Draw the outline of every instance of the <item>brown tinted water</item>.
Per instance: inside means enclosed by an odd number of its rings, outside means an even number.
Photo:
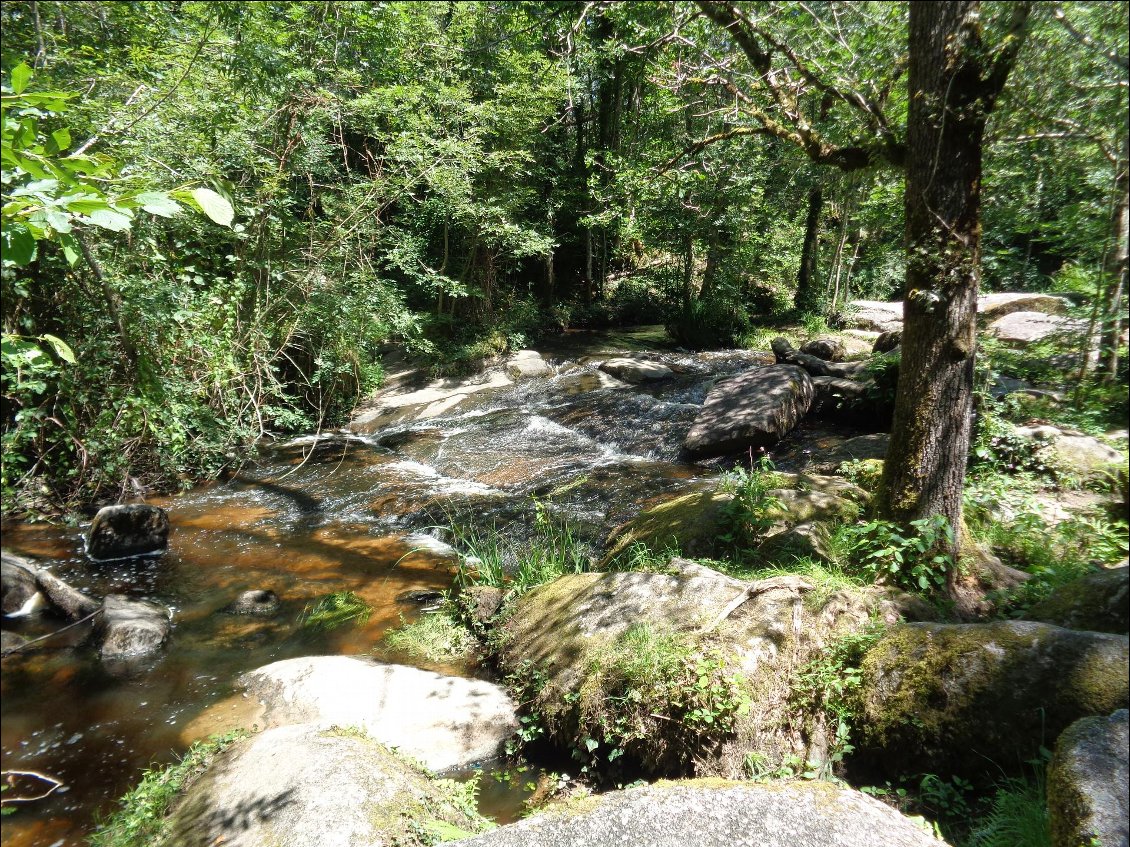
[[[168,764],[195,739],[239,720],[236,679],[242,672],[279,660],[303,655],[375,653],[380,659],[406,661],[379,646],[385,631],[422,613],[418,607],[400,599],[406,591],[449,588],[455,559],[438,541],[452,520],[521,540],[546,510],[570,524],[578,541],[596,553],[608,531],[659,494],[673,492],[718,469],[682,463],[678,451],[714,375],[736,372],[763,362],[755,353],[665,354],[680,376],[661,385],[615,390],[566,388],[561,376],[482,392],[447,415],[388,427],[360,436],[343,433],[264,448],[258,462],[232,479],[154,502],[169,511],[171,530],[168,553],[156,558],[95,564],[82,555],[82,528],[22,525],[5,526],[4,548],[50,565],[53,573],[96,598],[118,591],[170,606],[174,625],[169,648],[157,658],[130,666],[106,667],[82,641],[81,627],[44,644],[42,649],[3,661],[1,751],[4,770],[40,770],[65,782],[66,789],[3,818],[3,847],[82,845],[97,815],[106,814],[149,766]],[[357,592],[374,610],[366,624],[313,635],[297,624],[303,609],[326,593]],[[234,617],[220,612],[241,590],[270,588],[282,598],[282,611],[273,618]],[[483,779],[483,811],[505,822],[516,816],[526,793]],[[34,637],[59,624],[36,619],[5,620],[5,627]],[[472,676],[482,671],[472,666],[430,666],[442,672]]]

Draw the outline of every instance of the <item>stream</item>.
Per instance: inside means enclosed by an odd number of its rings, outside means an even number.
[[[255,460],[229,479],[149,502],[167,509],[171,523],[168,552],[159,557],[95,564],[82,554],[82,528],[23,524],[4,527],[4,549],[52,565],[52,572],[95,598],[117,591],[156,601],[173,609],[173,632],[167,651],[149,662],[122,668],[105,667],[87,646],[67,646],[65,633],[48,648],[5,661],[2,678],[2,768],[41,771],[63,780],[66,789],[3,818],[3,846],[17,847],[78,845],[148,767],[168,764],[194,740],[221,728],[225,702],[237,708],[235,680],[240,673],[281,659],[320,654],[365,654],[461,676],[484,673],[472,665],[427,665],[392,654],[378,643],[386,631],[423,613],[404,593],[451,586],[453,558],[442,543],[452,522],[519,540],[534,530],[539,506],[570,526],[576,538],[595,556],[608,532],[660,494],[669,495],[717,473],[724,465],[681,462],[680,446],[714,378],[773,361],[762,352],[735,351],[689,354],[626,339],[675,370],[675,378],[636,386],[603,389],[589,356],[624,344],[625,337],[591,336],[542,348],[555,375],[476,391],[444,413],[264,445]],[[312,636],[296,624],[303,609],[323,594],[353,590],[374,609],[367,624]],[[262,588],[275,590],[284,603],[281,613],[265,620],[218,613],[241,591]],[[502,822],[516,818],[526,791],[486,777],[482,781],[481,810]],[[827,432],[802,426],[773,452],[780,468],[788,469],[833,438]],[[41,620],[21,619],[4,625],[31,637],[48,631]]]

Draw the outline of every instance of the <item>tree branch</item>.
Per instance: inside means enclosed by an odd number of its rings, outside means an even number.
[[[1116,49],[1107,49],[1098,43],[1090,36],[1076,29],[1067,18],[1063,9],[1057,5],[1053,13],[1055,18],[1066,30],[1071,36],[1085,46],[1097,52],[1123,72],[1130,72],[1130,61],[1125,57],[1119,55]]]

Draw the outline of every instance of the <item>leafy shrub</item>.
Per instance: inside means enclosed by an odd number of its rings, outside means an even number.
[[[779,478],[773,470],[773,464],[767,456],[762,456],[757,464],[748,470],[741,466],[737,466],[722,478],[721,489],[732,494],[732,499],[722,508],[718,539],[738,552],[749,552],[758,546],[766,533],[774,524],[774,511],[782,506],[779,499],[771,495],[769,491],[780,486]]]
[[[751,324],[744,308],[739,302],[719,297],[694,301],[689,311],[682,311],[667,327],[668,333],[678,342],[689,349],[700,350],[738,346],[743,338],[751,330]]]
[[[385,634],[384,641],[390,649],[414,657],[433,662],[448,661],[465,657],[473,650],[473,638],[468,630],[450,617],[444,610],[433,613],[424,614],[418,621],[401,625]]]
[[[946,586],[946,573],[953,568],[954,563],[948,551],[954,543],[954,532],[945,516],[937,515],[913,521],[904,527],[892,522],[877,520],[845,527],[844,532],[848,540],[848,552],[854,563],[877,582],[894,584],[911,590],[930,591]]]

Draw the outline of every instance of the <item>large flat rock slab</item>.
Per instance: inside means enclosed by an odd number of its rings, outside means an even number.
[[[308,722],[319,726],[360,727],[377,741],[395,747],[437,771],[467,766],[500,755],[505,741],[517,727],[514,704],[502,688],[481,680],[447,676],[402,665],[384,664],[346,656],[324,656],[283,660],[249,672],[240,677],[240,683],[265,706],[261,722],[266,728]]]
[[[723,455],[774,444],[792,429],[809,409],[814,393],[811,377],[804,369],[795,365],[774,365],[755,369],[716,383],[707,396],[703,407],[687,435],[684,444],[685,450],[693,458]]]
[[[1065,315],[1071,302],[1066,298],[1060,296],[1040,293],[1022,292],[1020,293],[999,293],[983,294],[978,297],[978,318],[983,323],[991,322],[1008,314],[1019,311],[1038,312],[1050,315]]]
[[[611,845],[646,845],[650,847],[878,847],[944,847],[944,843],[895,810],[859,792],[819,781],[767,784],[700,780],[686,782],[664,783],[586,798],[461,842],[466,847],[607,847]]]
[[[1035,311],[1014,311],[993,321],[988,326],[988,332],[1006,344],[1020,347],[1059,335],[1086,331],[1086,323],[1057,315],[1051,315]]]

